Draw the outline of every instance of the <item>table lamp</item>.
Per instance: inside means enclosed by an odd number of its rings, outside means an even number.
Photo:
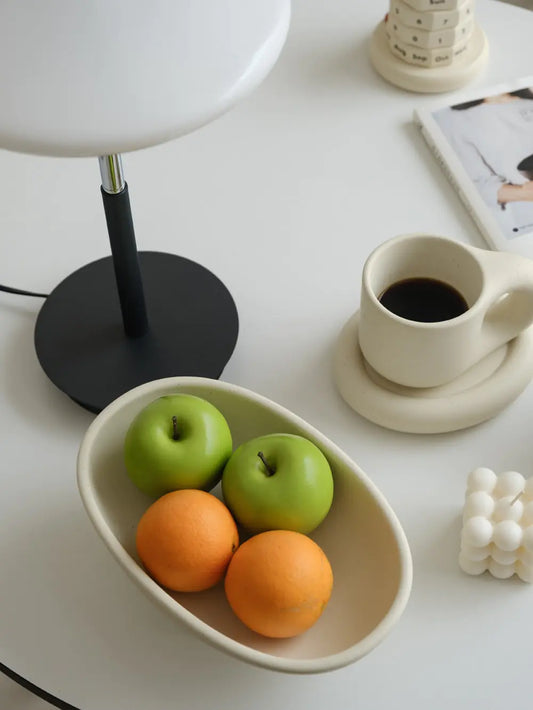
[[[263,80],[277,60],[286,38],[290,17],[290,0],[107,0],[76,2],[69,0],[0,0],[0,148],[48,156],[98,157],[102,181],[101,189],[112,254],[80,268],[55,287],[39,312],[35,328],[35,347],[41,366],[55,385],[83,407],[97,413],[121,393],[150,380],[182,374],[219,378],[234,349],[238,332],[238,316],[234,300],[225,285],[211,271],[183,256],[157,252],[137,252],[127,185],[120,154],[169,141],[204,125],[229,109]]]

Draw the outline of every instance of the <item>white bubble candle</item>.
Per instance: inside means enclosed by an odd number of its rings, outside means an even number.
[[[462,570],[470,575],[478,575],[488,570],[495,577],[502,579],[511,578],[515,573],[525,582],[533,583],[533,477],[527,480],[518,472],[509,470],[497,476],[490,468],[479,467],[473,470],[468,477],[464,508],[459,563]]]

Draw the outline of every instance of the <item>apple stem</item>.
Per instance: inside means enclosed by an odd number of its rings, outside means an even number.
[[[179,439],[177,429],[177,417],[174,415],[172,418],[173,434],[173,438],[174,440],[178,440]]]
[[[259,458],[260,458],[264,465],[267,471],[268,475],[268,476],[272,476],[275,472],[275,471],[268,463],[265,458],[264,454],[261,451],[257,454]]]

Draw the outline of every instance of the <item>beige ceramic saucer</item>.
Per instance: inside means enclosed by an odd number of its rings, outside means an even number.
[[[442,433],[461,429],[478,424],[494,416],[509,404],[523,391],[533,376],[533,325],[512,341],[492,353],[451,383],[437,387],[420,389],[398,385],[382,377],[370,367],[364,358],[358,344],[358,312],[344,326],[337,341],[334,358],[334,375],[339,392],[345,401],[357,412],[374,423],[393,430],[412,433]]]

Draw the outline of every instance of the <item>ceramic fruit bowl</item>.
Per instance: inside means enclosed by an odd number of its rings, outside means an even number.
[[[318,431],[289,410],[249,390],[220,381],[193,377],[178,377],[159,380],[142,385],[121,396],[102,411],[91,424],[81,444],[78,459],[78,484],[84,506],[97,531],[115,558],[151,599],[213,646],[248,663],[278,671],[293,673],[320,673],[342,667],[357,661],[381,642],[401,616],[409,596],[412,578],[412,562],[406,537],[394,513],[383,496],[366,475],[345,453]],[[291,639],[271,639],[260,636],[243,625],[232,612],[225,598],[222,584],[202,593],[172,593],[162,588],[147,575],[139,561],[135,547],[135,530],[140,517],[153,500],[137,490],[127,475],[123,461],[123,444],[125,433],[135,415],[154,399],[178,391],[203,397],[220,409],[230,426],[235,447],[244,441],[263,434],[283,432],[299,434],[313,441],[327,457],[333,471],[335,490],[332,508],[324,521],[310,536],[323,548],[331,563],[334,575],[333,595],[323,614],[311,630]]]

